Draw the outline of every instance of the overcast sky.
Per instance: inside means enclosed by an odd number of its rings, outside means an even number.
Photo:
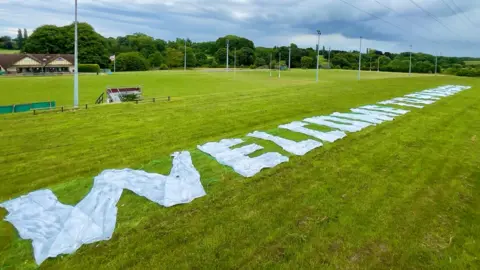
[[[320,29],[322,33],[321,44],[332,49],[358,50],[360,36],[364,36],[364,48],[368,47],[390,52],[408,51],[411,43],[414,51],[455,56],[480,56],[480,0],[344,0],[372,14],[366,14],[339,0],[78,0],[80,21],[89,23],[100,33],[105,36],[117,36],[140,32],[159,38],[170,40],[185,36],[195,41],[209,41],[228,34],[233,34],[249,38],[258,46],[287,45],[292,42],[301,47],[314,47],[317,39],[315,30]],[[47,24],[63,25],[71,23],[74,19],[74,0],[0,0],[0,35],[15,36],[18,28],[25,28],[31,32],[40,25]],[[416,6],[411,1],[415,2],[438,20],[438,22]]]

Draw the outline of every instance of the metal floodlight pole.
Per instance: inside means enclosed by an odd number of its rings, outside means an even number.
[[[291,45],[289,48],[289,57],[288,68],[290,71],[291,65]]]
[[[187,65],[187,60],[186,45],[186,38],[184,41],[184,71],[186,71]]]
[[[234,79],[236,75],[236,49],[235,47],[234,56]]]
[[[317,30],[318,37],[317,46],[316,59],[317,57],[316,68],[316,82],[318,82],[319,78],[318,79],[319,75],[319,49],[320,43],[321,31],[319,30]]]
[[[270,73],[270,77],[272,77],[272,52],[270,55],[270,62],[269,67]]]
[[[79,92],[78,94],[79,88],[78,67],[78,11],[77,13],[78,7],[77,0],[75,0],[75,30],[74,59],[74,107],[78,107],[79,101]]]
[[[380,56],[378,59],[377,70],[378,73],[380,70],[379,68],[380,64]]]
[[[226,70],[228,73],[229,69],[229,40],[227,40],[227,50],[226,65]]]
[[[281,76],[281,63],[280,65],[281,57],[281,52],[279,52],[279,62],[278,63],[279,67],[278,78],[282,77]]]
[[[360,38],[360,43],[359,58],[359,63],[358,76],[358,80],[362,79],[361,78],[361,65],[362,49],[362,35]]]
[[[114,74],[116,71],[116,54],[114,54]]]
[[[410,45],[410,57],[409,72],[409,76],[411,76],[412,66],[412,45]]]
[[[435,77],[437,74],[438,60],[438,53],[436,53],[435,58]]]

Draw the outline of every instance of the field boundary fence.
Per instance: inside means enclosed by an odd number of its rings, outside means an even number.
[[[56,113],[71,112],[73,111],[86,110],[104,107],[113,106],[121,104],[146,104],[168,102],[172,100],[171,96],[164,96],[162,97],[145,97],[140,100],[130,101],[114,104],[81,104],[76,108],[72,106],[56,106],[55,101],[34,103],[3,106],[0,106],[0,114],[6,113],[19,112],[24,112],[20,115],[30,115],[26,112],[30,112],[34,115]],[[52,104],[53,106],[48,107],[44,107],[37,105],[32,106],[32,104],[46,104]]]

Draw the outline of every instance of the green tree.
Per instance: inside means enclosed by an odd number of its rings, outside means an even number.
[[[303,56],[301,59],[301,67],[305,69],[307,69],[311,67],[313,63],[313,59],[312,58],[307,56]]]
[[[26,28],[24,28],[23,37],[24,41],[28,39],[28,33]]]
[[[193,42],[192,47],[196,52],[200,52],[209,55],[214,55],[217,50],[216,45],[217,44],[213,41],[209,41],[211,42],[204,42],[194,43]]]
[[[248,47],[243,47],[242,49],[238,50],[237,51],[237,65],[249,66],[255,63],[255,51],[252,49]]]
[[[51,53],[55,54],[62,53],[69,53],[74,52],[68,50],[66,45],[67,41],[67,34],[64,28],[53,25],[45,25],[36,29],[26,42],[22,50],[27,53]]]
[[[225,48],[226,50],[227,41],[228,39],[230,49],[232,50],[236,48],[238,50],[245,47],[252,48],[250,49],[255,50],[254,42],[245,38],[233,35],[226,35],[228,36],[221,37],[217,39],[216,44],[217,51],[220,49]]]
[[[3,36],[1,37],[0,38],[0,48],[6,49],[10,50],[14,48],[13,43],[11,37],[7,36]]]
[[[109,56],[108,48],[108,44],[105,38],[96,32],[92,26],[86,23],[79,23],[78,26],[79,37],[78,38],[78,57],[80,63],[89,64],[99,64],[103,68],[108,67],[110,63]],[[74,24],[61,27],[64,33],[65,39],[65,51],[62,53],[74,53]],[[31,35],[35,34],[35,32]]]
[[[148,62],[143,55],[138,52],[130,52],[126,53],[122,53],[117,56],[116,61],[116,67],[118,71],[141,71],[148,70],[149,66]]]
[[[184,53],[178,50],[169,47],[169,48],[166,49],[166,63],[170,68],[183,66],[184,57]],[[187,56],[188,58],[188,53]]]
[[[257,56],[255,65],[258,67],[267,65],[267,61],[266,63],[265,59],[258,57]]]
[[[196,57],[194,53],[192,48],[188,47],[186,48],[187,60],[187,67],[195,67],[197,63]],[[184,53],[182,50],[182,57],[184,57]]]
[[[217,62],[221,64],[225,64],[226,62],[226,56],[227,52],[226,48],[219,48],[215,54],[215,58]]]
[[[269,48],[261,47],[257,47],[255,51],[256,57],[264,59],[268,64],[270,61],[270,57],[273,52],[273,49]]]
[[[412,72],[421,73],[434,73],[434,65],[428,61],[422,61],[420,62],[416,62],[414,66],[412,68]]]
[[[197,61],[197,66],[202,66],[207,65],[207,55],[205,53],[201,52],[195,54]]]
[[[165,59],[163,55],[159,52],[158,51],[150,55],[150,56],[148,60],[151,67],[157,67],[157,68],[161,66],[161,65],[165,63]]]
[[[157,44],[153,38],[145,34],[141,33],[135,33],[135,34],[127,36],[128,41],[129,45],[133,50],[141,53],[146,58],[157,51]]]
[[[218,65],[217,60],[216,62],[215,58],[211,58],[207,60],[208,66],[208,67],[212,68],[216,68]]]
[[[155,39],[155,44],[156,48],[159,52],[163,52],[165,51],[167,47],[167,43],[164,40],[160,39]]]
[[[45,25],[38,28],[32,34],[26,41],[22,50],[28,53],[48,53],[52,54],[63,53],[73,54],[74,50],[74,25],[72,24],[67,26],[59,27],[52,25]],[[107,49],[109,46],[107,40],[99,34],[87,23],[78,23],[79,38],[78,42],[79,48],[79,62],[86,64],[98,64],[102,67],[107,67],[109,63],[109,53]]]
[[[24,44],[24,40],[22,32],[22,31],[19,27],[17,36],[16,41],[17,47],[18,49],[22,49]]]
[[[331,58],[331,63],[336,66],[338,66],[343,69],[345,68],[349,68],[351,67],[351,63],[349,62],[345,56],[346,55],[339,54],[337,54]]]

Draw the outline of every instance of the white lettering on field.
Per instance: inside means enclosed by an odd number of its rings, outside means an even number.
[[[166,176],[158,174],[129,169],[117,170],[106,170],[94,178],[94,184],[87,196],[75,206],[61,204],[51,190],[38,190],[21,197],[2,203],[0,207],[6,208],[9,213],[5,219],[14,225],[22,239],[31,239],[36,263],[41,264],[45,259],[63,254],[71,254],[83,245],[110,239],[114,231],[116,223],[117,209],[116,205],[120,198],[123,189],[127,189],[156,203],[167,207],[175,205],[188,203],[197,198],[204,196],[205,192],[200,181],[200,175],[193,165],[189,151],[174,154],[173,166],[170,175]]]
[[[283,149],[288,152],[300,156],[304,155],[314,149],[322,146],[323,144],[320,142],[310,139],[298,142],[290,140],[280,137],[271,135],[267,133],[263,132],[256,131],[246,135],[248,136],[271,141],[278,145]]]
[[[336,130],[327,132],[318,131],[303,127],[309,124],[307,123],[297,121],[284,125],[280,125],[279,128],[281,128],[296,132],[305,134],[319,139],[324,141],[333,142],[339,139],[343,139],[346,135],[344,132]]]
[[[347,113],[340,113],[336,112],[330,115],[332,115],[332,116],[350,119],[354,119],[363,121],[375,124],[379,124],[385,121],[390,121],[394,118],[383,115],[367,114]]]
[[[402,98],[396,98],[391,100],[403,102],[415,103],[422,104],[430,105],[428,104],[432,104],[436,101],[432,100],[419,99],[409,98],[404,98],[400,97]]]
[[[378,102],[378,104],[387,105],[391,104],[396,105],[408,107],[421,108],[423,108],[423,106],[419,105],[412,104],[401,102],[396,101],[392,100],[388,100],[386,101]]]
[[[368,106],[363,106],[359,108],[361,109],[365,109],[369,110],[380,111],[389,112],[394,114],[403,115],[409,112],[408,110],[398,109],[389,107],[374,105],[366,105]]]
[[[256,144],[251,144],[235,149],[230,149],[230,147],[243,143],[243,140],[239,139],[224,139],[219,142],[212,142],[196,147],[200,150],[212,156],[221,164],[232,167],[234,171],[245,177],[252,177],[263,169],[266,168],[271,168],[276,166],[281,163],[286,162],[290,159],[278,153],[274,152],[265,153],[260,156],[252,158],[248,156],[256,151],[263,149],[263,147]]]
[[[405,97],[416,98],[420,99],[433,100],[439,100],[440,98],[438,97],[426,94],[407,94],[409,95],[405,95]]]
[[[303,121],[315,124],[329,127],[338,129],[344,131],[352,132],[356,132],[361,130],[367,127],[372,125],[371,123],[341,118],[330,116],[318,116],[304,119]]]

